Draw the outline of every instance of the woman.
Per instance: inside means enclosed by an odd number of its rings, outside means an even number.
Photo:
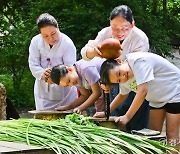
[[[61,32],[58,27],[58,24],[55,18],[49,14],[45,13],[41,14],[37,20],[37,25],[40,33],[32,38],[31,43],[29,49],[29,66],[32,74],[36,79],[34,87],[34,92],[36,108],[38,110],[54,110],[57,106],[65,105],[73,101],[77,98],[77,92],[75,87],[62,87],[55,84],[49,84],[49,80],[48,80],[52,67],[59,64],[72,65],[76,62],[76,49],[71,39],[66,35]]]

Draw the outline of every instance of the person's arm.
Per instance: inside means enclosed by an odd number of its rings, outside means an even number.
[[[132,118],[140,107],[145,99],[145,98],[147,94],[147,84],[145,83],[143,84],[141,84],[137,86],[137,92],[132,103],[132,104],[126,114],[126,116],[129,118],[127,119],[132,119]]]
[[[80,96],[74,101],[67,105],[63,106],[61,106],[55,109],[56,110],[60,111],[74,109],[76,107],[77,107],[87,100],[90,95],[91,95],[90,91],[84,88],[78,88],[79,92],[80,92]]]
[[[149,48],[149,40],[146,34],[140,29],[136,27],[135,26],[132,30],[132,33],[130,35],[129,40],[132,40],[132,51],[130,52],[148,52]],[[129,46],[129,42],[127,40],[126,44]]]
[[[66,36],[65,35],[65,39],[64,43],[67,43],[63,45],[65,46],[64,48],[62,52],[63,52],[63,64],[68,66],[72,66],[76,61],[76,48],[74,44],[70,38]]]
[[[127,98],[129,94],[124,95],[120,94],[118,94],[112,102],[110,106],[110,113],[112,113],[125,99],[126,101],[126,97]],[[92,117],[105,117],[105,113],[103,112],[96,112],[94,116]]]
[[[98,34],[95,39],[96,40],[89,40],[87,44],[81,49],[81,54],[83,59],[86,60],[90,60],[94,58],[96,56],[101,57],[102,54],[101,53],[97,48],[99,44],[100,45],[105,39],[112,37],[112,35],[110,27],[107,27],[103,29],[99,32],[98,33]]]
[[[147,85],[148,84],[144,83],[137,86],[137,91],[133,101],[130,107],[124,116],[117,117],[115,120],[115,122],[119,122],[120,124],[125,125],[129,122],[138,110],[142,104],[145,99],[145,98],[147,94]]]
[[[42,77],[44,73],[45,69],[42,68],[40,64],[40,52],[37,46],[38,46],[38,40],[37,38],[33,38],[30,45],[29,50],[29,56],[28,60],[29,64],[29,67],[31,71],[33,76],[38,79],[40,80]]]
[[[93,59],[95,57],[101,57],[102,54],[98,48],[98,46],[94,47],[89,47],[86,51],[86,57],[89,59]],[[100,49],[100,46],[99,47]]]
[[[97,82],[91,86],[92,92],[92,93],[86,101],[84,101],[84,103],[80,105],[80,106],[75,109],[74,108],[74,112],[80,113],[86,109],[88,107],[94,103],[95,103],[96,100],[101,96],[102,92],[100,86],[98,82]]]
[[[125,100],[126,100],[129,94],[123,95],[119,93],[112,102],[110,106],[110,113],[111,113]]]
[[[149,50],[149,45],[148,41],[140,40],[138,41],[137,42],[135,48],[134,46],[133,52],[148,52]]]

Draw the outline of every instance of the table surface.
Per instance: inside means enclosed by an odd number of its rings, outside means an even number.
[[[24,143],[11,142],[1,141],[0,142],[0,153],[25,153],[38,154],[36,153],[41,154],[54,154],[54,152],[50,150],[40,147],[36,146],[30,146]]]

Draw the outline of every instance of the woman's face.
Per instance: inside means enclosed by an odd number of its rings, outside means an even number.
[[[126,19],[121,16],[117,16],[112,20],[111,19],[110,24],[112,31],[112,32],[115,37],[116,38],[121,41],[123,41],[129,34],[134,25],[134,23],[131,24],[131,23],[126,20]]]
[[[45,42],[52,46],[56,44],[59,40],[59,29],[53,26],[48,26],[41,28],[40,31],[43,38]]]

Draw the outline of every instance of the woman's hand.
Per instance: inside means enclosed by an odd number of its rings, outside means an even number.
[[[101,57],[102,59],[102,54],[100,50],[98,50],[102,47],[99,45],[98,46],[94,48],[94,55],[98,57]]]
[[[50,79],[52,78],[48,78],[46,82],[49,84],[54,84],[54,82]]]
[[[48,81],[48,79],[50,76],[51,70],[53,69],[49,68],[46,68],[42,77],[42,79],[45,79],[45,81]]]
[[[115,59],[119,64],[123,63],[121,56]]]
[[[93,117],[102,118],[106,117],[105,116],[105,112],[96,112]]]
[[[89,59],[93,59],[95,57],[101,57],[102,59],[102,54],[100,50],[99,51],[100,46],[96,46],[96,47],[91,48],[93,47],[91,47],[87,50],[86,55]]]

